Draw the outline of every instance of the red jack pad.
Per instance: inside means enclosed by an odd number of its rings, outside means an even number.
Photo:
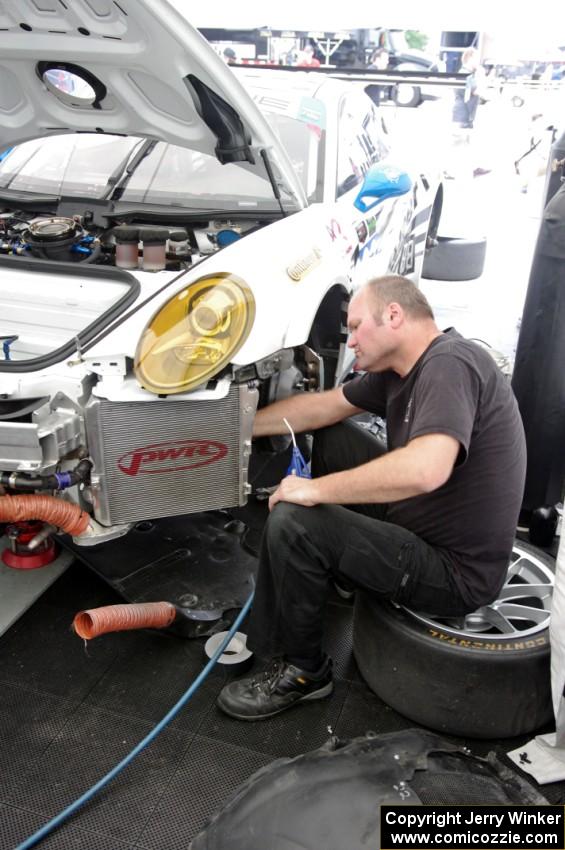
[[[56,559],[57,551],[54,541],[48,538],[35,549],[31,551],[26,548],[28,544],[43,527],[42,523],[26,521],[9,525],[6,531],[8,538],[13,536],[17,531],[16,552],[9,548],[5,548],[1,558],[3,563],[10,568],[23,570],[30,569],[36,569],[46,566]]]

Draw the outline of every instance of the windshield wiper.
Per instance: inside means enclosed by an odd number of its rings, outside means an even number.
[[[158,141],[145,139],[131,159],[131,150],[128,154],[118,165],[108,179],[105,191],[102,196],[101,200],[119,200],[123,194],[125,187],[142,160],[153,150]]]

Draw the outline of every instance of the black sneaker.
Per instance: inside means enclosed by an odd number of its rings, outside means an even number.
[[[322,667],[315,673],[302,670],[297,667],[282,660],[274,661],[269,669],[253,677],[228,683],[219,694],[217,702],[219,708],[225,713],[237,719],[251,721],[272,717],[299,702],[324,698],[333,692],[332,661],[326,657]]]

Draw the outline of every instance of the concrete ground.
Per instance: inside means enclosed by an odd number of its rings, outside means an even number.
[[[537,237],[543,205],[545,173],[551,145],[551,134],[543,128],[556,120],[561,93],[552,93],[551,101],[543,92],[537,93],[521,108],[513,107],[508,97],[480,105],[474,129],[466,136],[454,132],[451,122],[452,91],[447,90],[440,100],[424,102],[418,109],[383,108],[383,113],[394,147],[417,159],[422,157],[444,174],[445,199],[439,235],[466,238],[487,237],[487,253],[483,275],[476,280],[453,282],[422,280],[422,288],[433,307],[440,327],[454,326],[465,336],[480,338],[509,357],[513,364],[533,253]],[[515,172],[514,161],[529,149],[531,138],[542,138],[538,148],[521,162],[520,175]],[[472,176],[477,167],[489,172],[478,176]]]

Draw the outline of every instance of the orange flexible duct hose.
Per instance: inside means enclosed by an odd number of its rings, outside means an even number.
[[[132,604],[121,604],[86,610],[78,613],[73,620],[74,631],[82,638],[87,640],[109,632],[147,628],[164,628],[172,624],[176,616],[176,610],[174,605],[168,602],[163,601]]]
[[[89,523],[89,515],[77,505],[49,495],[32,495],[0,496],[0,522],[10,522],[34,519],[48,522],[73,536],[77,536],[86,531]]]

